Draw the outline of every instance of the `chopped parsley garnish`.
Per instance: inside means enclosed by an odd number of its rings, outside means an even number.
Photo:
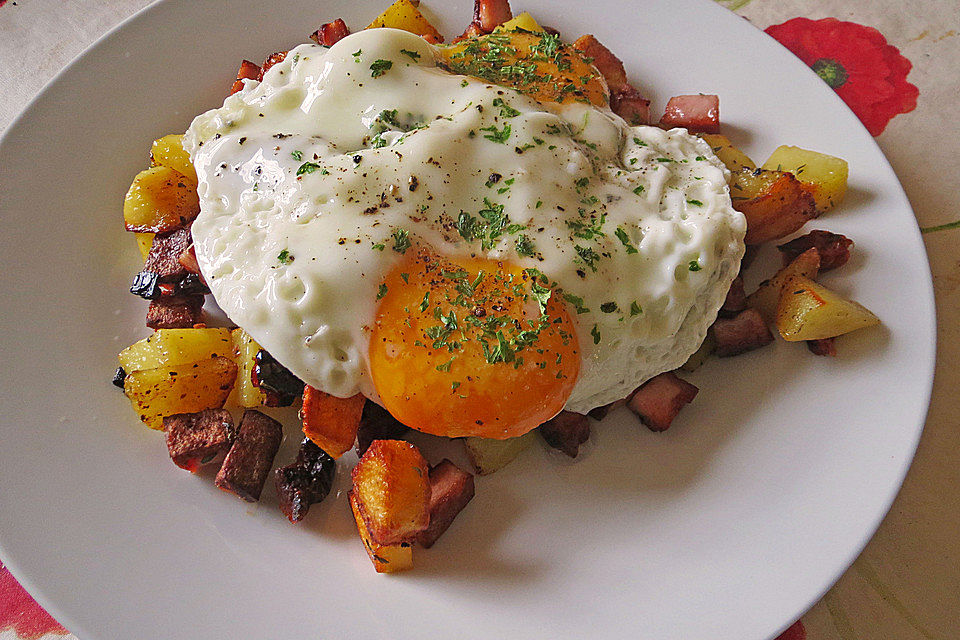
[[[293,257],[286,248],[278,254],[277,259],[281,264],[288,265],[294,261],[294,257]]]
[[[590,309],[584,306],[584,302],[583,298],[569,293],[563,293],[563,299],[573,305],[575,309],[577,314],[589,313]]]
[[[426,291],[424,296],[419,306],[419,309],[421,312],[426,311],[429,305],[429,297],[430,291]]]
[[[393,62],[389,60],[379,59],[370,64],[371,73],[371,77],[378,78],[392,68]]]
[[[323,168],[319,164],[311,162],[306,162],[301,165],[298,169],[296,173],[297,176],[303,176],[301,175],[312,173]]]
[[[400,49],[400,53],[407,56],[413,60],[414,62],[418,62],[421,56],[418,52],[408,50],[404,49]]]
[[[642,147],[648,146],[647,143],[646,143],[637,137],[634,137],[633,140],[634,144],[635,144]]]
[[[615,232],[616,237],[619,239],[626,249],[627,254],[634,254],[638,253],[637,248],[633,246],[631,242],[628,234],[623,228],[618,226]]]
[[[385,283],[381,283],[378,289],[377,300],[381,299],[386,295],[388,291],[388,287]]]
[[[601,337],[598,327],[595,324],[591,330],[591,335],[593,339],[594,344],[599,344]]]
[[[588,186],[590,181],[588,177],[584,177],[575,181],[576,188],[579,190]]]
[[[694,260],[695,261],[690,261],[688,267],[689,271],[694,272],[700,271],[702,268],[698,261]]]
[[[461,386],[461,382],[457,381],[453,381],[452,383],[451,381],[451,391],[455,391]]]
[[[437,371],[442,372],[449,372],[452,364],[455,358],[451,358],[448,362],[438,365],[435,367]]]
[[[355,62],[359,63],[360,62],[359,57],[362,53],[362,49],[358,49],[357,51],[351,54],[355,59]]]
[[[302,159],[302,151],[296,150],[292,152],[291,151],[291,156],[297,161],[301,161]]]
[[[602,230],[602,226],[605,222],[606,214],[603,214],[599,220],[593,220],[588,223],[577,220],[567,220],[566,225],[571,229],[574,237],[589,240],[593,239],[597,237],[605,236]]]
[[[600,305],[600,310],[604,313],[611,313],[618,312],[619,308],[616,302],[605,302]]]
[[[639,185],[633,189],[633,193],[639,196],[640,195],[645,191],[645,187],[643,185]]]
[[[501,117],[512,118],[520,115],[521,112],[509,106],[503,99],[498,97],[499,98],[494,99],[492,104],[496,107],[500,107],[501,111],[500,112]]]
[[[382,251],[386,248],[384,243],[376,243],[372,245],[372,250]]]
[[[515,247],[518,255],[526,257],[534,255],[535,250],[533,242],[525,234],[520,234],[516,240]]]
[[[499,129],[494,125],[493,125],[479,129],[482,131],[488,131],[492,133],[483,136],[483,137],[496,143],[505,144],[511,133],[511,124],[504,124],[503,128]]]
[[[696,206],[703,206],[703,202],[699,200],[693,199],[688,199],[686,202],[689,204]]]
[[[596,272],[596,263],[599,261],[600,257],[592,248],[575,245],[575,249],[579,257],[592,271]]]
[[[674,160],[670,158],[662,157],[658,157],[660,158],[656,158],[656,161],[662,163],[667,163],[674,162]]]
[[[642,309],[636,301],[632,301],[630,309],[630,317],[638,315],[642,313]]]
[[[707,159],[703,156],[698,156],[694,159],[697,161],[703,161]]]
[[[392,235],[394,242],[392,247],[393,251],[403,254],[411,245],[408,232],[405,229],[399,228],[394,231]]]

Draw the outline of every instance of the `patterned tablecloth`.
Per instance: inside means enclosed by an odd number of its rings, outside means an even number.
[[[866,550],[823,600],[782,636],[782,640],[949,640],[960,638],[960,402],[952,390],[960,387],[960,255],[960,208],[956,207],[960,170],[956,103],[960,82],[960,4],[957,0],[919,0],[910,4],[895,0],[721,0],[723,4],[785,44],[832,85],[874,135],[902,181],[922,227],[933,272],[939,316],[938,362],[932,405],[917,456],[896,503]],[[0,0],[0,128],[4,128],[58,70],[111,27],[150,2],[146,0]],[[32,600],[0,563],[0,640],[74,638]]]

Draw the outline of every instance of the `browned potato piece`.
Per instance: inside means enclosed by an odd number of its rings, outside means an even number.
[[[352,494],[356,497],[361,514],[372,539],[383,546],[415,541],[418,534],[429,525],[429,504],[431,491],[428,479],[429,467],[417,448],[408,442],[397,440],[375,440],[354,468],[352,474]]]
[[[815,200],[818,211],[823,212],[830,210],[842,201],[847,190],[848,165],[845,160],[829,155],[792,146],[783,145],[777,148],[761,168],[792,172],[810,190]]]
[[[439,42],[444,41],[441,35],[435,28],[423,15],[417,7],[419,0],[396,0],[366,28],[370,29],[382,27],[399,29],[423,36],[427,36]]]
[[[158,139],[153,142],[151,149],[151,166],[166,166],[184,175],[196,185],[198,181],[195,169],[191,162],[189,154],[184,149],[182,143],[184,134],[171,134]]]
[[[721,134],[713,134],[703,133],[698,135],[709,144],[716,155],[733,174],[737,174],[744,170],[749,171],[756,169],[756,164],[742,151],[738,148],[725,136]]]
[[[846,299],[808,278],[801,276],[793,276],[784,283],[777,311],[776,325],[781,336],[788,341],[818,340],[837,336],[880,323],[879,318],[860,304]]]
[[[514,460],[519,454],[530,446],[535,439],[535,432],[531,431],[521,436],[499,440],[490,438],[472,437],[464,437],[464,444],[471,463],[478,475],[488,475],[501,469]]]
[[[166,166],[156,166],[140,172],[135,178],[125,198],[124,205],[124,218],[126,230],[136,232],[167,233],[188,224],[198,215],[200,210],[197,185],[184,175]]]
[[[355,495],[351,492],[349,499],[361,539],[368,554],[378,573],[391,573],[411,569],[413,566],[412,547],[410,543],[402,543],[394,545],[383,545],[373,540],[365,523],[362,513]]]
[[[786,236],[798,230],[809,220],[818,216],[813,197],[803,184],[790,173],[758,169],[754,171],[743,171],[737,174],[731,184],[731,196],[734,208],[744,214],[747,220],[747,233],[745,239],[746,244],[759,244]]]
[[[811,248],[800,255],[786,266],[780,269],[774,277],[761,283],[757,290],[747,297],[747,306],[756,309],[770,325],[775,321],[782,288],[785,282],[793,276],[798,275],[813,279],[818,275],[820,264],[820,257],[816,248]]]
[[[143,422],[151,428],[161,430],[164,417],[182,413],[192,413],[213,408],[222,408],[236,381],[237,365],[230,359],[220,356],[191,363],[165,366],[133,372],[125,378],[124,391]]]

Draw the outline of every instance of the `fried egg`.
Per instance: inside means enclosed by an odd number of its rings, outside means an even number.
[[[541,103],[522,91],[451,72],[450,53],[412,34],[390,29],[372,29],[351,35],[329,48],[303,44],[219,107],[195,118],[184,140],[198,174],[201,212],[191,228],[199,264],[216,300],[229,317],[307,384],[342,398],[363,392],[413,428],[445,435],[517,436],[565,409],[581,413],[624,397],[648,378],[681,365],[700,345],[740,267],[746,221],[731,205],[726,170],[705,142],[681,129],[630,126],[604,106],[583,99]]]

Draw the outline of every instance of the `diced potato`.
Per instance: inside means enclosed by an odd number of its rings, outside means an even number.
[[[361,393],[348,398],[340,398],[320,391],[308,385],[304,385],[301,415],[304,435],[316,444],[334,459],[339,459],[344,453],[352,448],[354,444],[366,401]]]
[[[818,274],[820,266],[820,260],[819,253],[815,248],[811,248],[800,255],[787,265],[780,269],[774,277],[761,283],[757,290],[748,296],[746,302],[748,307],[756,309],[764,318],[769,325],[775,323],[782,288],[785,282],[794,276],[802,276],[814,280]]]
[[[356,522],[359,533],[365,548],[378,573],[391,573],[411,569],[413,565],[412,547],[410,543],[402,543],[394,545],[382,545],[373,540],[365,523],[356,496],[350,493],[350,503]]]
[[[793,276],[784,283],[777,311],[776,325],[781,336],[788,341],[818,340],[837,336],[863,328],[879,324],[879,319],[870,311],[858,303],[846,299],[808,278],[801,276]]]
[[[783,145],[777,148],[763,165],[763,169],[791,172],[812,192],[818,212],[824,212],[833,208],[843,200],[847,189],[848,171],[848,164],[845,160],[829,155],[792,146]]]
[[[183,134],[172,134],[160,138],[154,141],[151,150],[151,162],[153,166],[164,166],[172,169],[182,174],[191,180],[195,185],[198,181],[196,171],[190,160],[189,154],[184,150],[182,144]]]
[[[535,431],[531,431],[521,436],[504,439],[495,439],[475,437],[464,437],[464,444],[469,458],[478,475],[487,475],[493,473],[501,469],[514,460],[519,454],[530,446],[535,439]]]
[[[812,196],[804,186],[791,173],[762,170],[751,171],[746,170],[735,174],[731,183],[731,196],[733,207],[745,215],[747,222],[747,233],[745,239],[746,244],[759,244],[786,236],[798,230],[809,220],[816,217],[818,213]]]
[[[198,215],[200,210],[196,184],[182,174],[168,167],[162,166],[155,166],[141,172],[135,177],[125,198],[124,205],[124,220],[127,231],[162,233],[172,231],[190,222]]]
[[[370,446],[352,471],[352,493],[356,498],[365,523],[372,539],[380,544],[391,545],[413,541],[429,524],[429,505],[431,490],[428,477],[429,467],[417,448],[410,443],[398,440],[375,440]]]
[[[523,12],[497,27],[494,32],[505,31],[509,31],[517,29],[533,32],[543,32],[545,31],[528,12]]]
[[[703,342],[696,352],[695,351],[679,369],[691,373],[695,371],[703,365],[716,350],[716,341],[712,332],[709,330]]]
[[[143,422],[152,429],[161,430],[164,417],[180,413],[191,413],[213,408],[222,408],[236,381],[237,367],[233,361],[224,357],[214,357],[196,362],[136,371],[125,378],[124,391]]]
[[[442,36],[417,8],[419,1],[403,0],[396,0],[366,28],[374,28],[384,27],[404,30],[422,36],[428,36],[442,43]]]
[[[126,348],[118,354],[119,363],[127,373],[171,365],[178,365],[220,356],[235,359],[235,352],[229,329],[223,328],[181,328],[176,329],[160,329],[148,337]]]
[[[756,167],[755,163],[742,151],[733,145],[733,143],[725,136],[721,134],[709,134],[706,133],[698,135],[710,145],[716,155],[734,175],[744,170],[753,171]]]
[[[252,375],[255,365],[256,356],[262,347],[242,328],[236,328],[231,335],[234,348],[237,354],[238,374],[236,389],[237,389],[237,403],[241,406],[247,408],[254,408],[264,404],[264,394],[262,390],[253,384]]]
[[[155,234],[153,233],[134,233],[138,246],[140,252],[144,261],[145,261],[149,253]]]

